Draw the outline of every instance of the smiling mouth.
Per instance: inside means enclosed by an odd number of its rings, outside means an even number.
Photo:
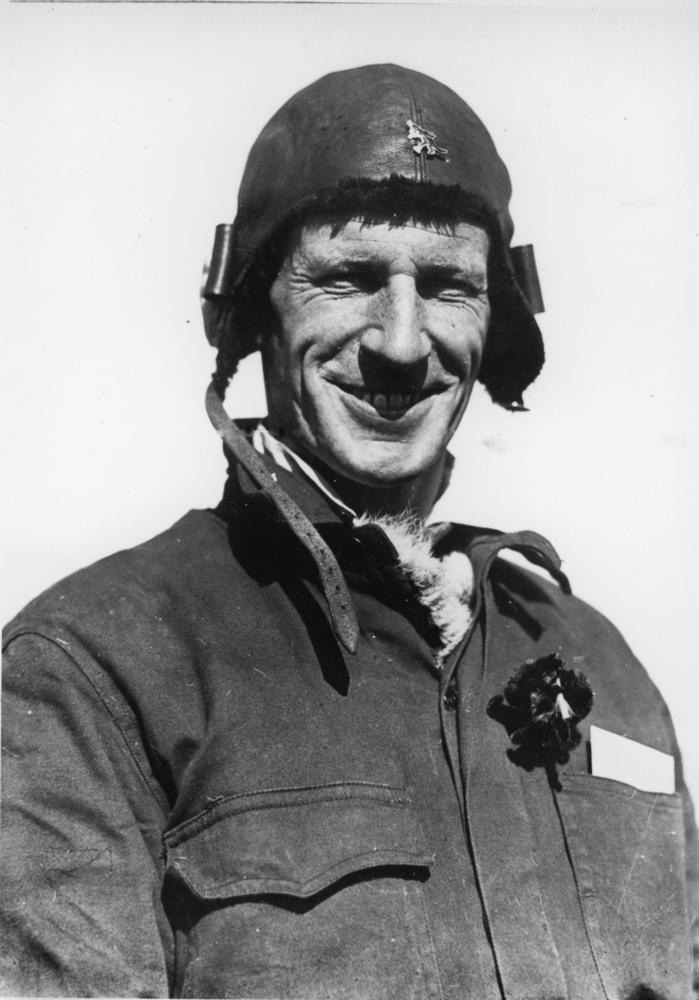
[[[382,391],[369,391],[364,387],[338,384],[338,388],[350,395],[375,409],[381,416],[387,419],[397,419],[405,414],[409,410],[423,400],[441,391],[441,386],[414,392],[401,393]]]

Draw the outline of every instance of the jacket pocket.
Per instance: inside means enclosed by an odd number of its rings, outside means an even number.
[[[432,862],[406,789],[379,784],[356,782],[260,791],[228,797],[165,834],[168,873],[179,889],[168,894],[172,920],[179,929],[179,988],[184,995],[327,998],[439,997],[438,977],[420,887]]]
[[[681,795],[644,792],[617,781],[586,775],[564,775],[557,799],[592,950],[608,996],[625,1000],[641,987],[654,991],[665,1000],[685,1000],[691,993],[691,968],[685,880],[685,851]]]

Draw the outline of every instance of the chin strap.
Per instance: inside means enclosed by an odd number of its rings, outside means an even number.
[[[222,401],[212,381],[207,390],[206,397],[207,413],[212,424],[232,454],[257,485],[271,500],[281,518],[309,552],[316,566],[336,636],[348,652],[355,653],[358,641],[359,626],[354,607],[346,582],[333,553],[303,512],[274,479],[257,453],[225,411]]]

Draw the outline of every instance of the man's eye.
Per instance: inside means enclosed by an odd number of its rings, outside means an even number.
[[[377,290],[379,283],[377,278],[362,271],[348,270],[325,273],[315,280],[316,285],[330,291],[352,294],[352,293],[371,294]]]
[[[486,288],[473,282],[457,279],[426,279],[418,283],[418,292],[423,299],[438,299],[444,301],[461,301],[480,297],[486,294]]]

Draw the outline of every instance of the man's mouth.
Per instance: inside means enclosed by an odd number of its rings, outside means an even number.
[[[364,386],[337,384],[341,390],[375,409],[381,416],[387,419],[398,419],[424,399],[440,391],[440,387],[409,392],[399,392],[384,390],[371,391]]]

